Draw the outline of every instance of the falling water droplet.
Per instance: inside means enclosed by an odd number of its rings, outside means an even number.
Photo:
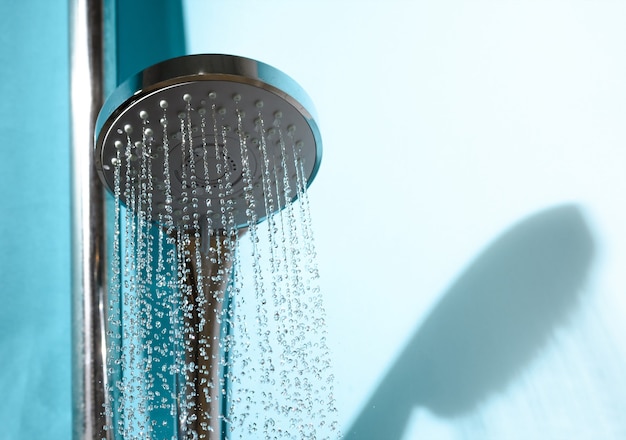
[[[109,160],[114,179],[115,223],[107,336],[109,355],[107,391],[115,397],[105,410],[121,421],[108,427],[123,438],[200,438],[224,426],[237,438],[321,438],[334,423],[331,374],[311,221],[301,139],[294,137],[295,126],[270,100],[244,94],[243,87],[239,93],[210,91],[182,93],[175,99],[157,101],[118,126],[119,139],[115,143],[116,156]],[[192,95],[211,98],[200,107],[191,107]],[[241,253],[251,255],[251,268],[242,268]],[[243,239],[239,223],[245,223],[247,239]]]

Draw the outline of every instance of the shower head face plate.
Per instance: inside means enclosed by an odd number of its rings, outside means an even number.
[[[224,55],[195,55],[166,61],[143,71],[120,86],[107,101],[98,118],[96,129],[95,164],[101,179],[112,192],[116,191],[116,168],[119,174],[118,196],[131,209],[148,211],[151,220],[165,222],[169,220],[174,226],[186,228],[199,219],[210,224],[214,230],[247,227],[251,221],[259,221],[282,208],[297,197],[298,191],[311,182],[317,171],[321,157],[321,141],[308,98],[295,82],[276,69],[249,59]]]

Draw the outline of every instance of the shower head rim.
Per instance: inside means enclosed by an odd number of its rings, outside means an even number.
[[[250,78],[228,73],[194,73],[160,81],[156,83],[145,84],[133,92],[133,84],[137,84],[139,73],[121,84],[107,99],[98,116],[96,123],[97,142],[105,134],[106,130],[119,114],[123,112],[126,107],[148,95],[158,90],[187,83],[206,81],[222,81],[245,84],[264,89],[278,96],[290,104],[299,111],[310,125],[317,126],[314,115],[315,111],[312,105],[306,107],[294,97],[273,84],[254,78]]]
[[[106,147],[119,119],[130,109],[139,107],[142,101],[148,97],[160,94],[162,90],[173,89],[187,85],[215,82],[219,94],[219,84],[240,84],[261,90],[283,102],[290,108],[289,113],[300,114],[299,118],[307,127],[314,152],[309,163],[312,167],[307,171],[305,183],[307,188],[314,179],[319,169],[322,153],[322,145],[319,129],[315,120],[315,109],[309,97],[300,85],[282,71],[256,60],[233,55],[209,54],[198,54],[169,59],[151,66],[132,76],[118,86],[105,101],[96,121],[94,143],[95,164],[96,172],[107,189],[113,193],[112,171],[108,163],[110,154],[104,154],[112,147]],[[261,215],[257,221],[264,220]],[[119,126],[116,131],[120,133]]]
[[[316,157],[312,172],[307,181],[308,187],[316,176],[320,166],[322,154],[322,144],[320,131],[316,121],[316,111],[311,99],[301,86],[287,74],[265,63],[249,58],[234,55],[218,54],[196,54],[172,58],[153,65],[133,75],[123,82],[109,95],[97,117],[94,133],[95,166],[101,180],[106,181],[99,154],[104,138],[119,115],[134,102],[160,89],[186,83],[204,81],[224,81],[249,85],[263,89],[276,95],[294,107],[303,117],[309,126],[315,140]],[[212,71],[218,63],[230,64],[230,66],[219,65],[220,71]]]

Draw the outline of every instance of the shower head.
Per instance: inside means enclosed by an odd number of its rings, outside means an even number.
[[[196,220],[208,221],[213,230],[245,227],[283,208],[298,197],[315,176],[321,160],[321,140],[310,99],[298,84],[278,69],[251,59],[227,55],[205,54],[186,56],[165,61],[150,67],[132,77],[118,87],[106,101],[96,121],[95,163],[99,176],[108,188],[131,209],[147,213],[148,219],[184,228]]]

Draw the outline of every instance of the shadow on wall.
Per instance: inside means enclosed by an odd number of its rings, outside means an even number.
[[[117,55],[117,74],[118,84],[123,82],[129,77],[155,63],[171,58],[186,55],[186,44],[183,13],[183,0],[136,0],[130,1],[116,0],[117,30],[116,41]]]
[[[565,321],[569,312],[575,308],[585,283],[594,252],[594,245],[590,232],[578,207],[567,205],[546,210],[523,221],[501,236],[479,256],[450,288],[417,331],[382,381],[346,435],[346,439],[400,439],[413,409],[422,406],[442,417],[454,417],[471,411],[489,395],[504,388],[538,354],[556,327]]]

